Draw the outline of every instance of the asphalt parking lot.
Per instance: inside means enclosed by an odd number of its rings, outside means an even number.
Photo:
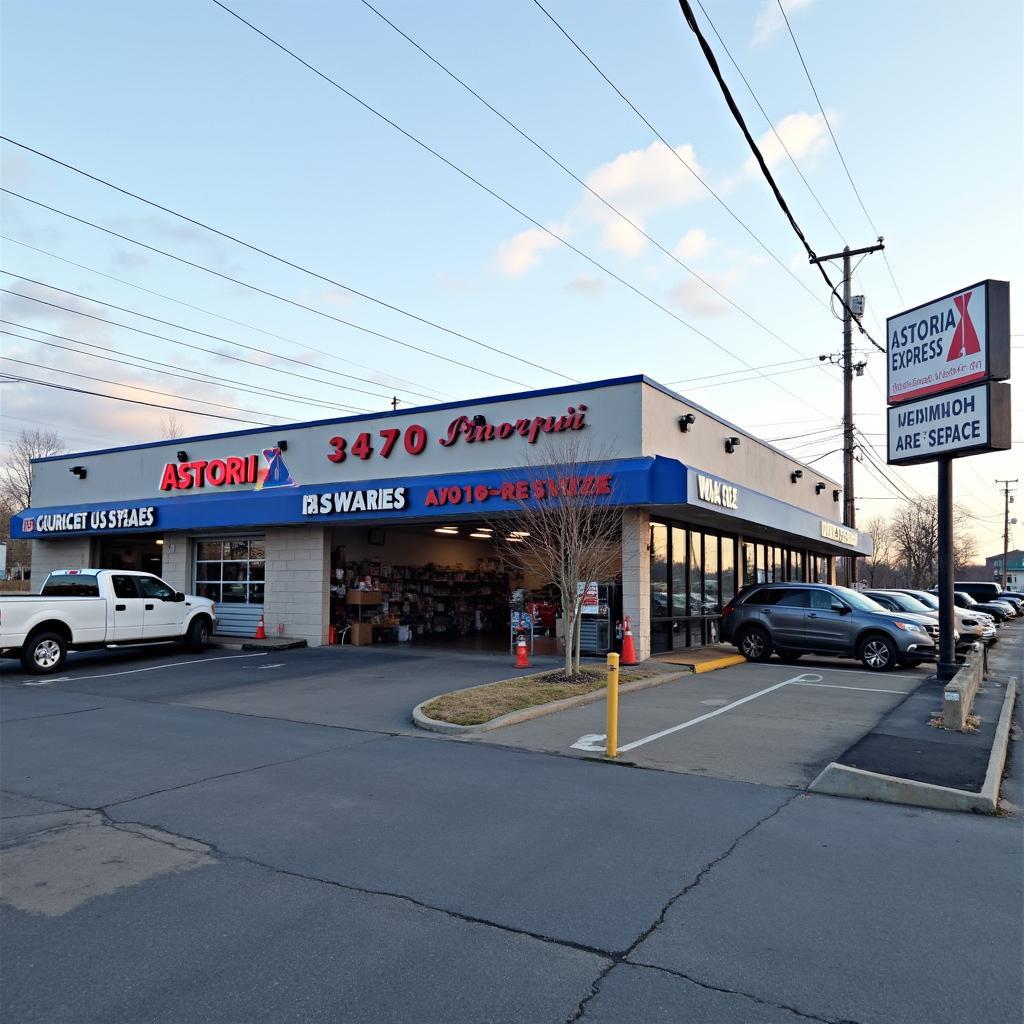
[[[692,675],[649,689],[620,696],[619,760],[637,766],[768,785],[804,788],[826,765],[860,738],[925,679],[926,668],[876,674],[837,660],[802,660],[797,664],[781,663],[745,664],[704,674]],[[602,701],[484,734],[481,741],[540,751],[583,757],[600,756],[604,751],[606,705]]]

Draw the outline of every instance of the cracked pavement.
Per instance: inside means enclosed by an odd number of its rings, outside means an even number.
[[[402,719],[416,699],[444,688],[444,680],[502,669],[480,656],[416,659],[360,650],[342,664],[334,652],[291,652],[269,679],[244,660],[163,669],[109,679],[94,658],[51,687],[25,688],[17,670],[0,669],[3,853],[19,870],[4,869],[1,1012],[18,1022],[411,1022],[796,1022],[1017,1022],[1021,1014],[1021,819],[981,818],[820,797],[789,789],[624,767],[413,733]]]

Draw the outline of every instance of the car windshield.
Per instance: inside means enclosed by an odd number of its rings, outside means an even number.
[[[840,587],[836,587],[835,589],[847,603],[857,610],[876,612],[887,612],[888,610],[872,599],[857,591],[848,588]]]
[[[922,613],[928,614],[932,609],[916,597],[902,593],[886,592],[886,595],[903,611],[920,614]]]
[[[920,601],[927,607],[933,610],[937,610],[940,605],[936,596],[925,592],[921,592],[910,595]]]
[[[963,592],[956,592],[956,596],[961,599],[963,606],[968,607],[972,607],[978,604],[971,596]]]

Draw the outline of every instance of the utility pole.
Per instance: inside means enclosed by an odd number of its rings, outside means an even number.
[[[842,357],[843,379],[843,524],[855,528],[855,500],[853,470],[854,429],[853,422],[853,378],[854,372],[852,346],[853,316],[851,305],[851,256],[864,255],[884,249],[884,243],[881,237],[875,245],[855,249],[845,246],[842,252],[812,258],[810,262],[817,264],[842,258],[843,264],[843,353]],[[848,587],[855,584],[855,555],[845,559],[846,570],[845,582]]]
[[[1003,543],[1003,554],[1001,568],[1001,586],[1004,591],[1007,586],[1007,569],[1010,519],[1009,512],[1009,505],[1012,500],[1010,493],[1010,485],[1019,483],[1019,479],[996,479],[997,485],[1002,483],[1004,494],[1004,520]]]
[[[399,404],[399,400],[397,396],[393,396],[390,403],[393,410],[397,410]]]

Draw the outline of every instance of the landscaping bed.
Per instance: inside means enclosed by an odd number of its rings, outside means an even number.
[[[436,721],[465,726],[482,724],[509,713],[589,693],[604,688],[607,682],[607,671],[603,668],[582,668],[573,680],[568,679],[562,669],[503,680],[439,696],[421,707],[423,714]],[[651,677],[660,673],[640,668],[620,670],[620,684],[630,683]]]

